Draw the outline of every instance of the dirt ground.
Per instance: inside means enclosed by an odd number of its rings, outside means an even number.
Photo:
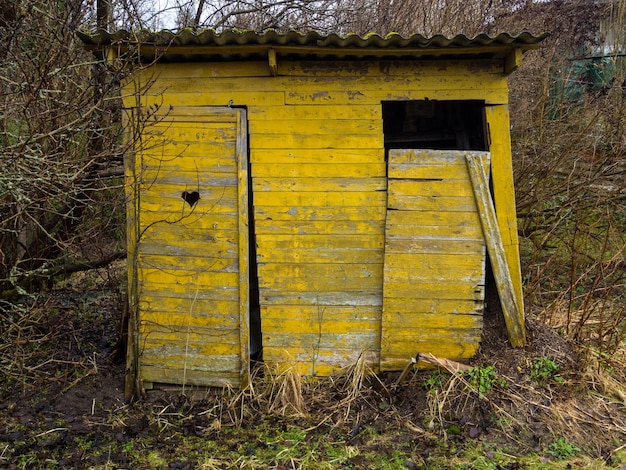
[[[519,457],[534,454],[539,465],[582,456],[609,467],[624,468],[619,457],[626,441],[626,410],[619,383],[601,371],[610,369],[611,363],[592,362],[550,328],[530,318],[527,323],[530,346],[513,350],[508,344],[501,316],[495,308],[485,315],[485,332],[480,353],[472,364],[482,371],[493,365],[495,374],[474,382],[471,376],[454,376],[436,371],[413,371],[399,384],[399,374],[370,375],[357,366],[336,378],[311,380],[258,374],[253,383],[253,389],[241,394],[233,392],[195,392],[195,398],[175,392],[152,393],[145,399],[126,404],[123,398],[124,362],[117,348],[122,296],[116,288],[89,290],[57,290],[34,302],[26,302],[21,312],[3,311],[0,392],[0,467],[5,468],[500,468],[525,468]],[[546,358],[558,366],[558,372],[537,378],[537,358]],[[470,449],[477,449],[478,457],[463,457]]]

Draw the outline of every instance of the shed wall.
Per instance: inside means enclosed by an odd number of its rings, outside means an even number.
[[[323,375],[355,361],[363,350],[375,370],[380,362],[387,182],[381,101],[406,100],[482,100],[499,108],[491,118],[492,163],[506,176],[510,163],[507,116],[501,113],[507,102],[507,82],[500,62],[371,62],[278,62],[278,76],[272,78],[267,62],[158,64],[137,75],[125,88],[125,107],[159,105],[163,111],[172,106],[246,106],[248,115],[249,151],[251,169],[265,361],[298,364],[301,374]],[[506,185],[495,201],[507,219],[501,223],[509,229],[515,225],[514,210],[511,216],[512,185]],[[511,235],[509,256],[518,266],[516,241]],[[460,354],[468,356],[476,350],[478,337],[475,344]]]

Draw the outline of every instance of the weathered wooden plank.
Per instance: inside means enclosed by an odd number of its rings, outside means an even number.
[[[362,291],[357,293],[340,290],[332,292],[328,291],[324,292],[307,292],[293,293],[282,291],[274,292],[267,289],[260,289],[260,295],[262,300],[262,304],[273,307],[277,305],[284,306],[288,305],[327,306],[351,306],[356,307],[363,306],[380,307],[382,304],[382,285],[378,288],[370,292],[366,292]]]
[[[170,165],[174,168],[191,169],[195,169],[195,164],[199,161],[204,165],[220,164],[235,165],[235,144],[230,142],[222,143],[213,142],[212,140],[196,142],[192,141],[184,143],[177,142],[170,139],[156,136],[150,136],[142,141],[142,163],[159,167],[165,164]],[[191,163],[184,163],[187,161]]]
[[[236,122],[209,122],[205,119],[198,122],[184,122],[175,116],[170,118],[166,117],[163,120],[147,124],[144,130],[145,135],[153,135],[160,136],[170,141],[179,143],[194,142],[203,142],[210,141],[219,143],[232,142],[235,140],[237,132],[237,126]]]
[[[249,230],[245,229],[249,226],[249,197],[248,193],[249,177],[247,118],[246,111],[240,109],[238,116],[239,131],[237,135],[237,151],[236,156],[238,164],[238,224],[240,228],[238,240],[239,250],[238,254],[239,262],[239,319],[240,323],[239,332],[240,356],[240,388],[246,388],[249,382],[250,368],[250,285],[250,262],[249,258],[250,248]]]
[[[239,295],[239,288],[235,286],[203,286],[200,290],[190,289],[190,285],[184,284],[174,284],[170,285],[156,284],[148,284],[137,281],[137,289],[141,298],[144,294],[150,298],[167,298],[180,299],[180,301],[195,299],[200,300],[223,301],[238,301]]]
[[[323,163],[319,164],[313,163],[303,163],[285,164],[278,166],[274,163],[252,163],[252,171],[253,178],[263,177],[266,178],[279,178],[283,177],[288,178],[322,177],[329,178],[337,177],[344,178],[377,178],[385,177],[386,168],[384,162],[376,163],[339,163],[331,165]]]
[[[429,100],[482,100],[490,104],[508,104],[508,91],[506,86],[498,88],[473,88],[469,85],[462,88],[438,88],[436,83],[431,84],[420,89],[416,84],[413,88],[404,90],[399,88],[392,91],[388,88],[363,92],[361,91],[347,90],[329,91],[322,88],[316,91],[290,91],[285,93],[285,104],[290,105],[321,104],[374,104],[383,101]]]
[[[418,234],[422,229],[426,231],[440,227],[454,227],[448,230],[454,231],[458,227],[459,230],[479,230],[482,237],[482,230],[477,210],[464,212],[428,211],[410,210],[396,210],[387,212],[387,226],[393,228],[394,232],[404,228],[401,227],[414,228]]]
[[[391,278],[401,278],[409,282],[422,283],[432,283],[433,281],[467,283],[473,285],[481,283],[484,275],[482,265],[480,264],[465,268],[459,268],[456,270],[439,266],[433,269],[425,270],[414,265],[403,265],[399,263],[395,268],[386,264],[384,268],[384,276]]]
[[[157,63],[146,69],[141,71],[141,76],[144,81],[152,81],[156,79],[175,78],[185,77],[188,79],[196,78],[231,77],[239,77],[243,76],[252,77],[256,76],[263,77],[269,77],[270,73],[267,60],[260,60],[256,61],[234,62],[195,62],[177,63],[175,67],[170,64]]]
[[[169,348],[166,350],[144,351],[141,356],[142,365],[148,366],[153,365],[157,366],[170,365],[170,367],[204,372],[208,375],[217,372],[229,372],[240,365],[238,355],[234,354],[213,355],[214,360],[207,361],[205,357],[195,357],[191,355],[177,354],[170,352]],[[162,355],[167,353],[167,356]]]
[[[206,240],[196,240],[187,242],[183,244],[175,243],[175,241],[161,240],[152,240],[148,242],[140,244],[139,251],[142,255],[147,254],[171,256],[183,258],[197,256],[197,253],[204,253],[205,256],[214,258],[237,259],[238,247],[233,241],[219,239],[215,243],[207,238]]]
[[[469,64],[463,61],[447,60],[437,61],[437,67],[433,67],[431,61],[415,61],[382,60],[377,62],[362,60],[345,62],[333,60],[321,61],[297,61],[280,59],[278,63],[278,75],[297,76],[349,77],[358,76],[366,77],[381,76],[385,77],[404,76],[430,76],[437,77],[457,74],[467,76],[472,73],[491,74],[502,77],[502,60],[476,60]],[[173,67],[169,64],[162,64],[158,63],[141,72],[142,82],[149,82],[159,78],[177,78],[184,77],[188,79],[227,77],[270,77],[270,72],[267,60],[239,62],[198,62],[180,63]]]
[[[237,95],[255,90],[260,94],[284,91],[288,98],[299,92],[305,91],[311,94],[314,100],[324,99],[324,92],[344,91],[352,98],[379,92],[419,90],[438,91],[457,91],[462,90],[486,93],[493,89],[500,90],[508,88],[505,78],[496,74],[481,74],[478,80],[475,74],[460,71],[438,76],[436,81],[429,75],[396,76],[392,79],[382,76],[346,76],[341,78],[320,76],[302,77],[277,76],[269,80],[263,77],[238,77],[236,81],[229,78],[202,78],[190,81],[187,77],[161,78],[146,93],[151,94],[166,93],[187,94],[203,93],[209,95],[214,92],[230,92]],[[206,104],[213,104],[207,101],[197,101]]]
[[[366,235],[384,234],[384,222],[381,220],[339,220],[335,221],[329,220],[320,221],[310,220],[288,220],[288,221],[269,219],[257,219],[255,223],[255,231],[258,235],[273,234],[315,234],[338,235],[359,233]]]
[[[307,205],[301,206],[294,204],[286,204],[282,206],[256,206],[254,209],[256,220],[265,219],[279,221],[385,221],[386,208],[384,204],[375,205],[364,203],[363,205],[350,207],[323,207]]]
[[[165,108],[171,106],[175,107],[180,106],[191,106],[200,102],[207,106],[226,107],[230,104],[234,106],[259,105],[285,105],[285,96],[284,92],[280,91],[260,93],[255,91],[241,92],[235,93],[227,90],[221,91],[212,91],[206,90],[187,93],[164,92],[155,88],[151,88],[148,93],[141,96],[139,105],[145,107],[157,105]],[[137,106],[136,102],[133,98],[132,102],[124,101],[124,106]]]
[[[273,165],[287,163],[300,164],[313,163],[317,164],[322,163],[335,165],[340,164],[363,164],[374,163],[385,164],[384,148],[378,147],[376,148],[342,149],[300,149],[296,148],[292,149],[279,148],[263,149],[256,148],[250,150],[250,159],[253,164],[259,164],[264,163]],[[253,173],[253,176],[275,176],[273,175],[264,175]],[[368,176],[379,176],[377,174]]]
[[[270,178],[268,177],[257,177],[253,179],[253,191],[361,191],[385,191],[387,188],[387,180],[383,177],[293,177]]]
[[[395,314],[392,312],[405,312],[418,315],[424,314],[435,315],[457,314],[462,315],[474,315],[482,318],[483,306],[482,301],[466,299],[422,299],[412,298],[410,299],[389,297],[385,299],[385,310],[391,313],[390,317],[386,317],[386,321],[393,319]]]
[[[388,208],[394,210],[409,210],[413,207],[418,207],[422,211],[431,211],[466,212],[475,210],[476,206],[475,202],[472,197],[466,196],[459,197],[451,196],[409,196],[390,192],[388,196]]]
[[[264,206],[282,207],[287,206],[291,207],[296,206],[317,206],[329,208],[335,208],[338,215],[342,213],[342,207],[385,206],[386,200],[386,193],[381,191],[365,191],[361,192],[355,191],[350,192],[302,191],[284,191],[280,192],[276,191],[274,192],[260,192],[255,195],[254,201],[255,207]]]
[[[441,280],[421,281],[401,279],[385,279],[384,294],[384,298],[413,298],[436,299],[462,299],[484,300],[484,285],[479,284],[461,283],[456,280],[449,281],[445,279]]]
[[[426,339],[419,337],[414,337],[412,341],[408,341],[396,344],[393,347],[399,351],[392,354],[387,352],[385,345],[381,345],[381,356],[380,369],[384,371],[387,370],[401,370],[419,353],[426,353],[430,352],[439,357],[451,359],[461,360],[470,358],[474,356],[478,350],[478,337],[439,337]]]
[[[483,323],[482,319],[482,315],[470,314],[444,313],[426,313],[416,314],[409,310],[394,310],[386,321],[389,328],[398,328],[398,335],[414,335],[418,336],[423,329],[428,334],[433,330],[437,330],[441,332],[457,329],[480,329]],[[477,334],[480,335],[480,330]]]
[[[483,230],[494,275],[511,344],[515,347],[525,346],[526,340],[524,313],[517,305],[515,291],[498,226],[496,212],[491,198],[487,176],[478,157],[471,155],[467,155],[467,162],[470,175],[475,191],[475,195],[481,219]]]
[[[408,253],[415,254],[419,253],[428,254],[454,254],[458,255],[477,254],[481,254],[484,250],[484,241],[480,239],[476,240],[445,238],[419,238],[405,239],[407,238],[396,239],[392,236],[386,236],[385,251],[389,253]]]
[[[361,351],[352,349],[337,349],[327,350],[323,349],[317,350],[314,355],[309,352],[296,348],[277,348],[269,347],[264,350],[264,359],[265,363],[279,370],[283,370],[286,368],[292,368],[302,376],[328,376],[356,363],[360,356],[364,355],[367,366],[371,368],[374,372],[378,372],[378,366],[379,358],[378,351],[368,350]]]
[[[211,256],[208,253],[203,256],[175,256],[159,254],[147,254],[142,251],[137,258],[137,263],[146,268],[154,268],[167,271],[183,270],[213,272],[238,272],[239,268],[238,263],[236,259]]]
[[[463,157],[466,152],[455,150],[410,149],[391,149],[389,152],[389,161],[390,167],[396,167],[401,164],[421,166],[430,165],[437,167],[444,166],[449,166],[458,167],[463,165]]]
[[[376,264],[381,262],[383,254],[383,247],[366,249],[348,248],[300,248],[296,250],[288,247],[282,249],[260,246],[257,252],[257,257],[260,262],[293,263],[301,262],[305,263],[322,262],[353,263],[372,264]]]
[[[345,321],[356,320],[380,324],[380,317],[381,311],[380,306],[355,305],[261,305],[261,314],[263,319],[275,319],[273,320],[286,319],[308,321],[317,320],[321,319],[325,321]],[[280,325],[276,326],[280,329]]]
[[[183,348],[187,350],[189,355],[198,356],[208,356],[203,359],[215,354],[228,354],[232,352],[239,352],[239,323],[233,328],[215,328],[210,326],[177,324],[175,325],[154,323],[142,320],[140,324],[140,331],[145,333],[141,351],[161,351],[168,350],[175,354]],[[237,312],[232,316],[237,316]]]
[[[388,185],[389,192],[394,194],[398,197],[402,195],[408,197],[413,196],[436,197],[440,198],[445,196],[462,197],[469,197],[473,195],[471,183],[467,177],[463,180],[454,180],[448,179],[435,181],[431,180],[405,179],[390,179]],[[445,205],[440,209],[445,211]]]
[[[211,191],[214,195],[216,191],[220,193],[223,187],[237,187],[237,181],[236,173],[229,171],[213,172],[197,169],[193,171],[177,170],[170,167],[144,170],[139,176],[138,182],[149,191],[154,186],[158,186],[177,187],[181,190],[199,190],[201,195],[203,191]],[[201,166],[203,162],[199,162]]]
[[[142,381],[152,383],[178,384],[190,386],[221,387],[236,388],[240,386],[240,378],[238,373],[234,373],[229,371],[213,372],[209,374],[205,371],[190,370],[179,368],[173,366],[165,367],[161,365],[142,364],[140,371],[140,377]]]
[[[355,135],[335,135],[320,133],[316,134],[302,133],[263,134],[263,133],[251,135],[250,142],[250,148],[290,148],[313,149],[338,149],[383,148],[383,133]]]
[[[388,228],[386,238],[389,240],[398,240],[405,239],[418,240],[435,239],[443,241],[448,240],[466,240],[479,241],[484,245],[480,224],[475,225],[473,224],[441,225],[403,224],[399,225],[390,223],[388,219],[387,224]],[[390,211],[390,214],[399,212],[403,211]]]
[[[516,296],[516,301],[519,309],[524,312],[524,307],[518,235],[513,172],[511,154],[510,128],[509,111],[507,106],[491,106],[485,108],[485,115],[490,131],[490,152],[492,156],[491,172],[492,176],[492,188],[498,226],[502,239],[508,265]]]
[[[467,76],[472,73],[491,74],[502,77],[502,61],[475,60],[470,67],[466,62],[447,60],[437,61],[437,67],[432,67],[432,62],[416,60],[408,61],[387,60],[375,61],[351,61],[347,62],[339,61],[294,61],[282,60],[279,64],[278,74],[296,76],[349,77],[357,76],[370,77],[378,76],[387,77],[403,76],[442,77],[457,74]]]
[[[196,322],[211,322],[215,319],[220,319],[224,321],[225,313],[230,312],[237,311],[238,307],[238,302],[234,301],[209,299],[152,296],[142,293],[141,297],[138,302],[146,321],[153,321],[157,323],[161,323],[182,324],[181,322],[191,321]],[[233,324],[238,324],[239,319],[234,317],[230,320]],[[193,313],[193,319],[189,318],[190,312]],[[146,314],[155,315],[155,317],[147,317]],[[228,327],[228,323],[223,325]]]
[[[435,164],[425,162],[421,163],[390,163],[388,169],[388,174],[389,178],[400,179],[416,179],[426,181],[430,180],[434,181],[439,180],[467,180],[467,168],[459,163],[451,164]]]
[[[365,320],[357,318],[334,320],[328,319],[322,316],[321,318],[312,318],[308,320],[285,318],[274,318],[266,316],[263,319],[263,329],[267,335],[272,335],[272,332],[280,332],[286,334],[291,333],[294,337],[306,334],[313,334],[328,335],[345,334],[349,332],[359,332],[359,334],[378,334],[380,327],[380,321]]]
[[[346,234],[333,236],[329,236],[325,234],[285,235],[273,235],[258,234],[256,238],[259,249],[286,249],[311,248],[323,250],[326,249],[336,250],[351,249],[372,249],[382,248],[384,244],[384,238],[382,235]]]
[[[173,186],[170,191],[157,192],[153,191],[142,191],[143,196],[140,201],[141,210],[140,214],[142,222],[152,220],[151,215],[158,220],[167,220],[170,224],[185,219],[189,222],[191,216],[200,217],[206,214],[232,213],[236,199],[233,189],[227,187],[217,188],[212,191],[206,189],[200,192],[200,200],[192,207],[182,198],[183,191],[192,192],[198,190],[191,185],[177,188]],[[144,216],[144,212],[151,214]]]
[[[330,105],[288,106],[249,106],[248,111],[249,121],[251,126],[255,126],[256,121],[265,121],[269,123],[277,121],[290,120],[307,120],[311,119],[322,120],[350,120],[356,118],[363,120],[376,120],[380,121],[382,118],[382,108],[380,104],[376,106],[368,105],[344,105],[334,106]]]
[[[322,349],[333,350],[337,349],[368,350],[377,350],[381,335],[377,332],[371,332],[363,333],[357,332],[341,334],[333,334],[305,333],[298,335],[288,332],[277,331],[270,333],[263,333],[263,343],[276,348],[284,347],[295,348],[299,348],[311,354],[315,354],[315,352]]]
[[[318,115],[314,118],[306,119],[260,120],[254,120],[250,122],[249,127],[250,136],[255,136],[259,134],[282,134],[289,133],[306,135],[310,134],[335,136],[335,134],[339,134],[343,136],[350,135],[366,135],[382,133],[382,120],[378,119],[365,120],[361,118],[347,119],[329,118],[321,119]]]
[[[340,288],[347,292],[357,293],[363,291],[371,291],[379,289],[382,281],[382,276],[377,278],[365,276],[352,278],[312,277],[306,277],[293,278],[283,277],[267,278],[269,277],[260,277],[259,282],[260,287],[268,290],[279,292],[288,290],[293,293],[306,292],[325,292],[334,290]]]
[[[457,269],[462,270],[467,268],[472,269],[481,269],[485,257],[484,253],[450,254],[432,254],[410,253],[386,253],[384,263],[386,268],[393,268],[412,267],[412,269],[422,270],[426,271],[438,269],[447,270],[453,270]]]
[[[382,263],[378,264],[370,264],[322,263],[259,263],[258,268],[259,276],[268,279],[268,282],[276,278],[285,277],[283,278],[319,277],[343,279],[347,278],[360,277],[381,278],[383,268]]]
[[[140,267],[138,273],[140,281],[155,286],[159,284],[175,286],[187,286],[191,295],[197,290],[205,289],[209,286],[237,287],[239,280],[239,273],[223,272],[197,271],[189,269],[168,270]]]
[[[233,218],[233,213],[222,213],[204,212],[201,210],[194,210],[191,214],[175,223],[171,223],[160,226],[158,231],[147,231],[142,238],[145,239],[157,238],[166,239],[171,237],[179,239],[182,241],[202,239],[203,240],[212,240],[214,230],[219,233],[234,233],[238,231],[238,222]],[[164,212],[152,212],[146,211],[145,217],[142,217],[141,223],[141,227],[145,227],[151,223],[166,219],[169,221],[179,219],[181,216],[180,211],[176,214]],[[218,227],[213,227],[215,223]]]

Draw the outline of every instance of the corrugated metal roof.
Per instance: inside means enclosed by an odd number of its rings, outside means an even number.
[[[525,32],[514,36],[507,33],[501,33],[494,37],[483,34],[470,38],[462,34],[449,38],[438,34],[428,38],[416,33],[406,38],[395,32],[384,37],[377,34],[340,36],[336,34],[322,35],[316,32],[301,33],[293,31],[282,33],[271,30],[259,33],[251,31],[228,30],[221,32],[208,29],[197,33],[190,30],[183,30],[179,32],[163,31],[138,35],[122,30],[112,33],[101,30],[94,34],[77,33],[88,49],[96,50],[109,46],[117,46],[123,50],[138,50],[143,58],[152,60],[156,58],[166,61],[217,60],[243,60],[260,56],[267,56],[268,49],[273,49],[277,55],[302,58],[311,57],[357,58],[374,57],[384,58],[421,57],[433,56],[449,58],[458,56],[495,59],[504,57],[513,49],[527,50],[537,48],[539,44],[548,34],[535,35]]]

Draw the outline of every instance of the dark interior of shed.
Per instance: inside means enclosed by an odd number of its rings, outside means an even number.
[[[457,100],[443,101],[427,99],[423,100],[395,101],[386,101],[382,103],[383,126],[385,146],[385,150],[401,148],[412,149],[458,150],[471,150],[484,151],[488,150],[488,142],[486,136],[484,118],[484,101],[478,100]]]

